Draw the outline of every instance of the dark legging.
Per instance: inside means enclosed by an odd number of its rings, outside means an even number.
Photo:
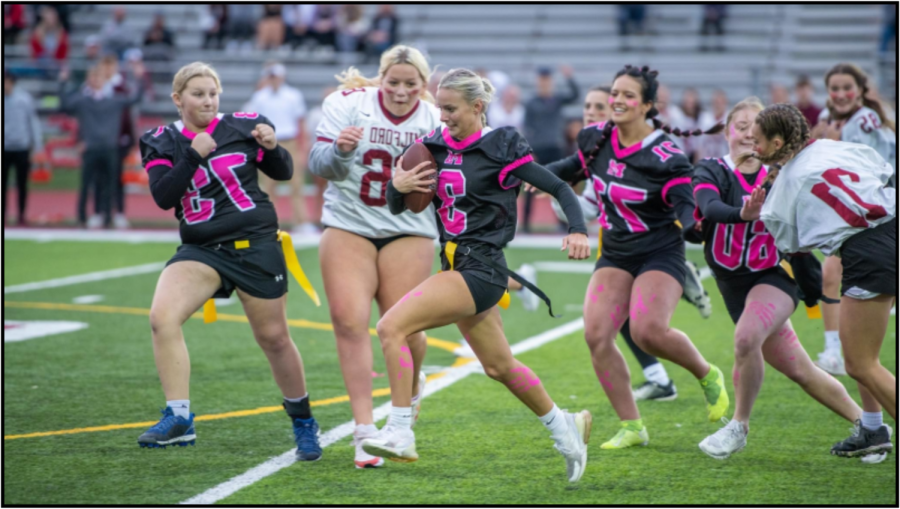
[[[655,357],[643,351],[634,341],[630,332],[630,320],[626,320],[620,332],[629,348],[640,364],[643,369],[645,369],[649,366],[659,363],[659,360]]]
[[[30,155],[29,151],[8,151],[4,150],[2,154],[2,174],[3,182],[2,186],[3,196],[3,204],[4,208],[3,215],[6,216],[7,190],[10,166],[14,166],[16,171],[16,181],[18,193],[18,214],[17,218],[20,223],[24,222],[27,201],[28,185],[28,180],[30,169]]]

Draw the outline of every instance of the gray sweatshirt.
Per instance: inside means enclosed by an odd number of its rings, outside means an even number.
[[[573,78],[567,78],[568,94],[556,94],[547,98],[537,96],[528,101],[525,105],[524,134],[531,147],[537,150],[550,147],[556,147],[562,149],[565,143],[562,110],[564,106],[578,100],[579,94],[578,86]]]
[[[16,86],[10,96],[4,97],[4,111],[3,116],[4,122],[3,151],[43,151],[42,131],[33,101],[29,93]]]
[[[61,102],[61,110],[77,118],[79,125],[79,139],[83,141],[87,149],[113,149],[118,146],[123,110],[139,102],[143,96],[144,90],[143,82],[139,82],[139,86],[131,89],[135,91],[131,96],[127,97],[116,96],[101,92],[95,92],[86,87],[73,89],[65,83],[61,84],[60,94]]]

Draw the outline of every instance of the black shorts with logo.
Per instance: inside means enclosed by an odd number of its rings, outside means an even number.
[[[673,277],[683,287],[685,283],[686,274],[685,259],[685,249],[683,242],[664,248],[646,255],[629,258],[611,256],[603,252],[595,265],[595,271],[605,267],[610,267],[620,269],[629,273],[635,278],[646,272],[653,271],[661,271]]]
[[[168,261],[167,266],[180,261],[193,261],[202,263],[216,270],[221,279],[221,286],[212,297],[217,298],[228,298],[236,288],[254,297],[265,299],[277,299],[288,292],[288,274],[281,243],[277,241],[276,236],[268,236],[264,237],[209,246],[186,244],[179,246],[175,255]],[[242,247],[243,242],[248,243],[247,247]]]
[[[897,218],[893,220],[860,232],[845,240],[840,249],[840,253],[843,270],[842,283],[842,296],[851,288],[856,287],[876,294],[897,295]]]

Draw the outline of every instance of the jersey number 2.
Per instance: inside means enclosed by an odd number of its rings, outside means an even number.
[[[876,220],[886,216],[887,212],[882,206],[866,203],[851,189],[847,186],[841,177],[846,175],[851,182],[859,182],[859,175],[840,168],[834,168],[825,171],[822,175],[825,182],[820,182],[811,187],[811,192],[830,207],[851,226],[865,228],[869,225],[867,220]],[[830,192],[832,187],[840,189],[856,203],[867,211],[864,217],[847,206],[835,195]]]

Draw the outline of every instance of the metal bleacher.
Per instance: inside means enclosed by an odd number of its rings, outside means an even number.
[[[884,13],[881,6],[854,4],[806,4],[730,5],[723,42],[725,51],[700,51],[700,5],[669,4],[648,6],[647,35],[629,37],[630,52],[621,50],[615,5],[555,5],[551,4],[483,5],[400,4],[395,7],[401,22],[401,40],[427,51],[432,64],[447,69],[460,66],[504,71],[522,88],[525,99],[532,94],[536,66],[570,64],[581,87],[610,82],[616,70],[628,63],[648,65],[660,71],[660,79],[669,86],[676,102],[685,87],[696,87],[705,102],[713,89],[722,88],[733,102],[753,93],[766,98],[768,83],[776,82],[791,86],[799,74],[812,76],[821,102],[825,98],[820,76],[837,61],[854,61],[878,81],[885,99],[896,99],[896,48],[886,62],[879,62],[877,51]],[[289,83],[302,91],[311,107],[320,102],[323,88],[335,85],[334,75],[350,64],[359,66],[367,76],[376,74],[376,63],[362,65],[358,55],[336,55],[305,51],[209,51],[201,49],[203,36],[198,24],[204,5],[156,4],[126,4],[128,25],[141,38],[156,12],[165,12],[168,27],[176,34],[178,49],[175,61],[148,65],[157,86],[157,101],[143,106],[144,113],[171,117],[176,113],[167,95],[173,71],[188,61],[203,60],[216,66],[224,82],[221,111],[238,111],[254,90],[262,63],[273,58],[286,63]],[[99,32],[114,5],[84,6],[72,15],[72,67],[83,64],[85,37]],[[27,46],[3,46],[7,63],[27,59]],[[55,94],[55,82],[22,80],[36,94]],[[366,5],[369,15],[376,8]],[[577,105],[569,113],[577,115]]]

